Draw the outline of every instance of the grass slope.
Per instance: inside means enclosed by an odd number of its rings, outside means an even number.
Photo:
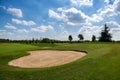
[[[120,78],[120,56],[120,46],[119,44],[109,43],[76,43],[68,44],[70,43],[60,44],[38,44],[34,45],[20,44],[9,44],[5,43],[7,44],[0,44],[0,80],[119,80]],[[31,50],[35,50],[37,49],[43,49],[62,50],[73,50],[88,51],[87,56],[74,62],[60,66],[47,68],[39,69],[28,69],[12,67],[7,65],[8,61],[19,57],[25,55],[27,55],[26,51]]]

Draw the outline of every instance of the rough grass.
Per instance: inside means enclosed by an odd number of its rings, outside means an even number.
[[[34,45],[20,44],[9,44],[5,43],[7,44],[0,44],[0,80],[120,80],[120,58],[120,44],[112,43],[76,43],[68,44],[70,43],[60,44],[38,44]],[[71,50],[88,51],[87,56],[74,62],[60,66],[47,68],[37,69],[28,69],[12,67],[7,65],[8,61],[19,57],[25,55],[27,55],[26,51],[31,50],[36,50],[38,49],[43,49],[62,50]]]

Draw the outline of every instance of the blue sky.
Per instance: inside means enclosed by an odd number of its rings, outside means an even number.
[[[115,40],[120,40],[120,0],[31,0],[27,1],[23,0],[0,0],[0,38],[17,39],[27,39],[38,38],[38,39],[46,37],[53,39],[63,40],[67,40],[68,39],[68,35],[72,35],[74,40],[78,40],[77,34],[83,34],[85,40],[91,40],[91,36],[94,35],[97,37],[101,36],[100,35],[100,32],[103,28],[104,24],[106,23],[110,29],[110,33],[111,33],[113,37],[112,39]]]

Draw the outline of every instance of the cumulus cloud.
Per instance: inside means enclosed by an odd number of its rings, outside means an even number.
[[[115,13],[113,7],[110,5],[107,6],[103,7],[105,8],[101,8],[96,12],[98,13],[92,14],[92,15],[89,19],[90,22],[99,22],[103,20],[104,20],[105,17],[111,17],[117,14]]]
[[[39,26],[41,27],[31,28],[31,31],[37,32],[44,33],[48,30],[54,30],[54,28],[50,25],[46,26],[44,25]]]
[[[77,7],[82,6],[92,6],[93,4],[93,0],[70,0],[71,4],[75,6],[79,6]]]
[[[10,24],[8,24],[4,26],[5,28],[10,29],[18,29],[16,27]]]
[[[99,22],[103,20],[104,18],[98,14],[93,14],[89,19],[89,21],[95,22]]]
[[[69,22],[77,24],[81,23],[85,23],[87,18],[89,17],[86,15],[81,11],[74,8],[72,8],[67,10],[66,9],[65,14],[66,15],[68,22]]]
[[[57,11],[61,11],[60,12],[64,10],[62,8],[58,8]]]
[[[20,33],[28,33],[29,31],[25,29],[18,29],[17,32]]]
[[[49,12],[48,16],[49,14],[49,18],[50,17],[58,19],[61,19],[60,15],[52,10],[50,8]]]
[[[112,5],[108,5],[103,8],[99,10],[98,9],[99,16],[103,17],[107,16],[108,17],[113,16],[117,13],[114,13],[114,7]]]
[[[114,16],[118,16],[116,15],[120,14],[120,0],[115,0],[113,4],[107,4],[105,7],[101,8],[95,13],[90,16],[86,15],[85,13],[80,10],[77,9],[73,7],[68,9],[64,8],[58,8],[57,11],[51,10],[49,10],[49,17],[54,18],[58,20],[64,21],[65,22],[69,25],[73,25],[73,26],[82,24],[90,22],[99,22],[103,20],[104,20],[105,17],[109,17],[107,18]],[[93,1],[94,0],[71,0],[71,3],[76,4],[78,7],[78,4],[81,5],[84,3],[84,5],[87,5],[88,3],[92,5]],[[111,0],[106,0],[103,2],[109,3],[110,1]]]
[[[14,16],[19,17],[23,17],[22,10],[17,8],[8,8],[7,11]]]
[[[35,22],[30,20],[31,21],[21,20],[12,18],[12,22],[14,22],[14,23],[23,25],[28,26],[36,25],[36,23]]]
[[[82,12],[82,11],[75,8],[64,9],[60,8],[57,10],[60,12],[55,11],[57,12],[53,11],[56,15],[57,16],[53,15],[55,16],[51,15],[53,16],[49,15],[49,17],[50,17],[63,21],[70,25],[78,25],[82,23],[85,23],[89,17]],[[50,15],[50,12],[49,13]]]
[[[105,3],[109,4],[110,0],[104,0]]]
[[[110,4],[104,7],[99,9],[96,14],[93,14],[90,20],[91,21],[95,22],[99,22],[103,20],[105,17],[109,17],[116,16],[120,14],[120,0],[115,0],[112,6],[111,4]],[[105,0],[105,2],[109,3],[109,0]]]

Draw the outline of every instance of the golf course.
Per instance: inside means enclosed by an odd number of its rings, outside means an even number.
[[[120,0],[0,0],[0,80],[120,80]]]
[[[48,43],[30,44],[9,43],[0,43],[0,80],[119,80],[120,78],[120,55],[120,45],[119,43],[111,42],[83,42],[79,43],[53,43],[55,44]],[[48,50],[53,51],[73,51],[85,53],[86,55],[78,59],[71,62],[65,64],[48,67],[36,68],[22,68],[8,65],[9,62],[15,59],[17,59],[24,56],[28,56],[30,54],[27,52],[32,51],[39,51],[37,50],[42,51]],[[36,61],[37,63],[37,58]]]

